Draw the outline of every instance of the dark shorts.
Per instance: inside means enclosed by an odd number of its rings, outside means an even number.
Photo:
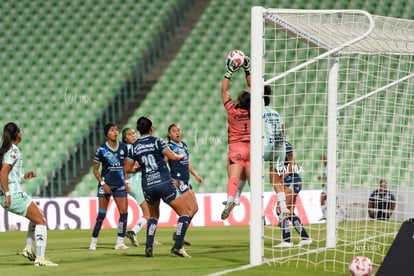
[[[180,195],[179,194],[176,187],[172,181],[168,181],[157,185],[153,185],[145,187],[143,187],[144,196],[147,203],[152,205],[153,204],[161,199],[167,204],[178,197]]]
[[[187,181],[178,181],[179,185],[180,186],[176,187],[177,191],[180,195],[188,191],[189,190],[193,189],[192,188],[191,184]]]
[[[297,194],[301,191],[302,187],[302,182],[301,178],[299,174],[293,173],[295,174],[291,174],[285,177],[284,181],[284,185],[289,187],[289,188],[293,190],[293,192]]]
[[[125,186],[118,187],[114,187],[110,186],[110,188],[112,192],[112,194],[109,194],[105,193],[104,188],[100,185],[99,184],[97,196],[100,197],[104,198],[108,198],[112,196],[114,197],[118,197],[122,198],[123,197],[127,197],[127,193],[126,188]]]

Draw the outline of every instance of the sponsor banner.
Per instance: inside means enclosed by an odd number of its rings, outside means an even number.
[[[33,200],[43,212],[48,222],[48,228],[52,230],[58,229],[62,230],[71,229],[93,229],[98,209],[98,201],[97,197],[81,197],[77,198],[34,198]],[[192,226],[223,226],[248,225],[250,220],[250,193],[247,192],[242,195],[240,205],[235,207],[227,220],[222,221],[220,217],[225,206],[221,203],[227,199],[226,193],[212,193],[196,194],[199,210],[191,222]],[[306,190],[301,192],[297,199],[295,212],[301,219],[304,224],[314,223],[318,223],[321,216],[321,212],[319,202],[320,190]],[[26,231],[28,226],[28,219],[6,211],[0,207],[0,231],[17,230]],[[266,224],[276,224],[278,220],[275,210],[276,202],[276,197],[274,192],[265,192],[263,199],[263,205]],[[175,226],[177,221],[177,215],[169,206],[161,202],[160,209],[159,227]],[[106,218],[103,224],[103,228],[117,228],[119,215],[115,202],[111,198],[108,208]],[[142,215],[142,211],[133,198],[129,196],[128,201],[129,208],[128,211],[128,228],[132,228]]]

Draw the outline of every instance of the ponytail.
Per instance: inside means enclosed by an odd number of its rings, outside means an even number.
[[[4,126],[2,138],[2,143],[0,149],[0,168],[2,167],[2,163],[4,155],[11,147],[12,146],[12,142],[16,140],[17,138],[17,134],[19,133],[20,129],[17,124],[13,123],[14,122],[9,122]]]

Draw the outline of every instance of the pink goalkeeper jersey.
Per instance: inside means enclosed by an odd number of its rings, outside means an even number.
[[[226,109],[228,116],[228,144],[239,142],[250,142],[250,120],[249,111],[238,108],[236,108],[236,104],[231,100],[228,100],[224,105]]]

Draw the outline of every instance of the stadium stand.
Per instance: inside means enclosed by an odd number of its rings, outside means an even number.
[[[34,168],[38,176],[35,181],[26,182],[26,191],[30,194],[41,194],[46,192],[53,197],[55,188],[61,188],[63,182],[67,183],[69,178],[77,175],[76,166],[82,163],[79,152],[90,145],[83,140],[92,132],[97,120],[102,122],[102,117],[109,118],[115,121],[119,115],[119,106],[113,106],[116,100],[120,101],[121,89],[127,80],[136,88],[145,70],[155,62],[161,42],[166,38],[158,33],[165,29],[166,34],[188,10],[194,1],[178,0],[167,1],[108,1],[60,1],[56,2],[34,1],[5,1],[0,3],[3,14],[1,21],[1,45],[2,80],[0,87],[2,94],[2,112],[8,116],[2,116],[1,123],[12,121],[18,122],[29,138],[21,145],[30,166]],[[53,179],[61,174],[61,168],[65,176],[61,179]],[[71,175],[67,175],[69,170],[64,165],[70,164]],[[60,182],[58,187],[53,187],[54,181]],[[124,102],[130,100],[125,96]],[[141,74],[134,76],[137,71]]]

